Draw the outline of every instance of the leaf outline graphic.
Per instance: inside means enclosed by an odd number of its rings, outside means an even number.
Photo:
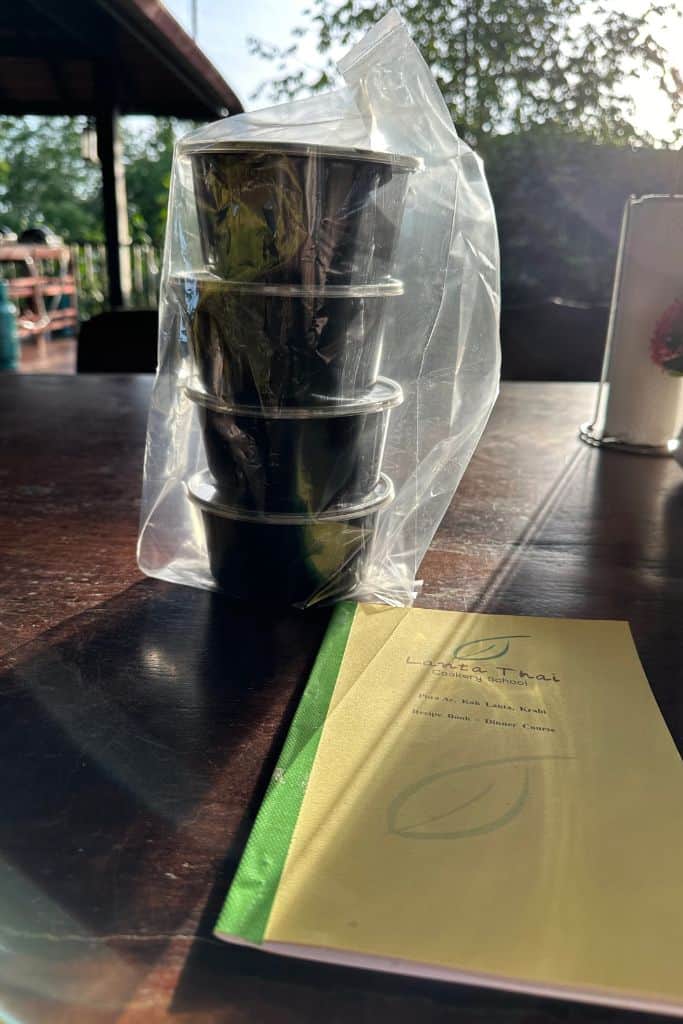
[[[530,775],[528,762],[536,762],[552,760],[573,760],[573,755],[526,755],[470,763],[428,775],[411,784],[396,795],[387,808],[388,833],[403,839],[436,840],[467,838],[488,833],[505,826],[519,814],[528,798],[530,790]],[[397,826],[397,820],[400,809],[413,795],[439,779],[484,767],[514,764],[525,766],[520,791],[514,801],[502,814],[488,822],[464,829],[457,829],[444,832],[416,832],[410,830],[422,827],[432,821],[437,821],[469,806],[481,799],[494,788],[495,783],[485,787],[471,798],[444,813],[408,826]]]
[[[483,637],[476,640],[466,641],[456,646],[453,653],[455,658],[462,660],[474,660],[478,661],[495,660],[505,655],[509,650],[511,639],[529,639],[531,635],[498,635],[500,636]],[[460,653],[464,650],[482,644],[488,644],[488,646],[483,648],[481,654],[474,654]],[[506,641],[502,648],[496,651],[494,641]],[[487,652],[493,650],[497,653],[488,654]]]
[[[407,834],[412,835],[413,830],[443,819],[477,802],[488,794],[494,787],[496,783],[490,783],[472,797],[445,812],[430,817],[421,822],[417,822],[411,825],[404,826],[396,833],[403,835]]]

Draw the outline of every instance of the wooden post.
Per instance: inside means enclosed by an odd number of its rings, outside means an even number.
[[[109,287],[109,301],[111,308],[129,305],[131,288],[130,257],[130,243],[127,202],[122,146],[118,128],[118,113],[114,105],[106,105],[96,114],[97,147],[101,166],[103,193],[103,203]]]

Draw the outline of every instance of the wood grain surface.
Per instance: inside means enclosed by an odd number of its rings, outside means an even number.
[[[589,1022],[645,1019],[641,1015],[287,960],[223,945],[210,937],[213,924],[327,623],[328,610],[255,613],[208,593],[146,579],[136,569],[135,550],[149,377],[0,377],[0,768],[0,1019],[28,1024],[205,1024],[317,1022]],[[628,619],[657,700],[680,747],[683,740],[683,474],[673,461],[591,451],[576,440],[578,424],[590,416],[595,393],[593,385],[506,384],[478,451],[423,563],[421,604],[432,607],[530,614]]]

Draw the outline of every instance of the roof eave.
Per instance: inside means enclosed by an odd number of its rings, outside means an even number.
[[[174,69],[176,75],[180,74],[190,90],[206,110],[209,117],[219,118],[228,114],[242,113],[243,109],[241,101],[211,62],[192,39],[159,0],[96,0],[97,4],[104,9],[129,32],[134,31],[140,42],[152,50]],[[179,57],[182,62],[182,67],[177,66]]]

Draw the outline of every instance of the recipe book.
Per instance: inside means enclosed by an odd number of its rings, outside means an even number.
[[[680,758],[652,695],[626,623],[460,613],[345,603],[336,608],[214,933],[220,938],[293,956],[532,993],[683,1014],[683,775]]]

